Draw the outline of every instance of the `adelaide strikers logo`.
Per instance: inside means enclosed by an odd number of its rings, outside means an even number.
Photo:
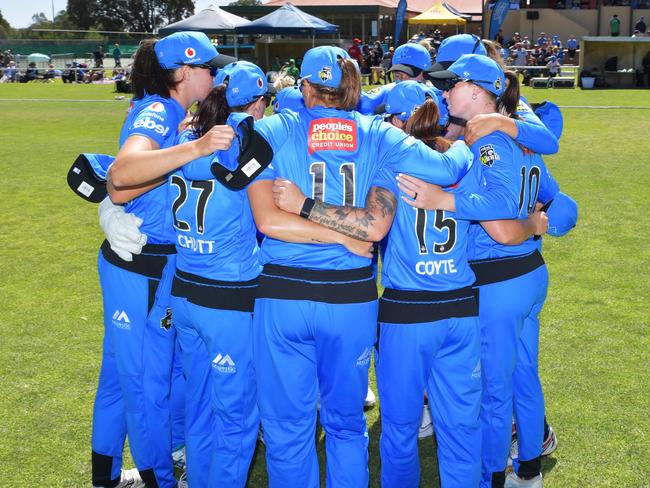
[[[319,77],[322,82],[326,82],[327,81],[332,80],[332,68],[329,66],[326,66],[322,67],[318,74]]]
[[[187,49],[186,47],[185,53],[184,51],[186,57],[191,59],[192,57],[193,59],[196,54],[196,52],[192,47],[188,47]]]
[[[501,80],[502,79],[498,78],[494,81],[494,86],[496,90],[501,90],[502,84]]]

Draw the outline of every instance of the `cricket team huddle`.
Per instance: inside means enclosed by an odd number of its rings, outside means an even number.
[[[245,487],[254,450],[262,432],[270,488],[310,488],[321,486],[316,447],[317,415],[325,433],[327,487],[368,487],[368,434],[364,410],[371,357],[374,363],[381,416],[381,487],[419,487],[418,435],[424,414],[433,418],[441,487],[542,487],[541,456],[555,449],[557,438],[545,420],[543,391],[538,373],[539,317],[548,289],[548,274],[541,251],[542,235],[563,236],[577,224],[577,204],[560,189],[540,155],[556,153],[563,125],[560,110],[550,102],[533,107],[520,97],[518,77],[505,69],[494,44],[465,33],[443,40],[433,66],[427,49],[416,43],[396,48],[391,69],[397,82],[362,93],[358,66],[344,49],[327,45],[306,51],[297,85],[274,92],[259,66],[220,55],[203,33],[181,32],[142,42],[135,57],[131,79],[134,95],[122,128],[116,157],[86,153],[76,161],[67,177],[75,193],[99,204],[99,220],[106,237],[98,257],[105,326],[102,362],[93,413],[92,487]],[[137,470],[121,469],[126,436]],[[274,115],[263,115],[274,96]]]

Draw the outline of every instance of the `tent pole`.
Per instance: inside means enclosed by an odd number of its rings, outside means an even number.
[[[237,58],[238,58],[238,37],[236,32],[235,31],[234,38],[234,57]]]
[[[312,29],[312,48],[315,47],[315,29]]]

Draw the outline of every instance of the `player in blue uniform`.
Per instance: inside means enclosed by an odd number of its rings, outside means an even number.
[[[227,189],[211,177],[194,173],[194,162],[169,175],[168,208],[172,211],[177,252],[176,271],[172,287],[172,308],[174,321],[183,355],[183,365],[187,379],[186,432],[188,482],[193,487],[244,487],[257,436],[258,422],[252,348],[252,311],[258,276],[260,269],[255,227],[246,192]],[[225,85],[217,85],[201,104],[193,119],[192,128],[179,135],[179,145],[199,138],[215,124],[225,124],[230,112],[242,112],[260,120],[265,112],[268,89],[264,74],[259,67],[243,60],[226,67]]]
[[[93,486],[118,487],[125,435],[129,435],[129,442],[134,460],[147,487],[176,487],[172,466],[170,414],[169,405],[171,365],[176,332],[171,327],[169,312],[170,289],[175,260],[171,220],[165,211],[166,189],[159,186],[162,180],[147,176],[147,167],[191,160],[196,152],[209,153],[228,145],[232,136],[231,130],[224,135],[217,131],[196,144],[173,148],[178,125],[185,115],[187,108],[207,95],[212,85],[212,69],[223,61],[203,33],[177,33],[163,39],[143,41],[137,53],[132,78],[135,96],[120,135],[120,150],[109,172],[108,193],[113,203],[126,203],[124,210],[129,218],[118,217],[124,214],[107,200],[99,214],[109,238],[102,246],[98,261],[104,303],[105,331],[103,357],[93,419]],[[111,237],[125,222],[138,223],[147,243],[138,255],[132,256],[119,247],[122,242],[111,242]],[[133,183],[133,175],[141,177],[141,181]],[[147,182],[137,187],[131,185]]]
[[[369,241],[381,240],[390,225],[395,204],[382,188],[373,187],[373,180],[383,166],[414,159],[412,171],[423,164],[436,168],[435,180],[445,184],[453,183],[467,171],[468,154],[464,145],[453,148],[445,155],[440,155],[376,118],[367,118],[352,110],[359,100],[359,70],[342,49],[321,46],[307,52],[302,63],[302,87],[306,108],[297,112],[285,111],[257,123],[255,127],[273,149],[273,162],[250,187],[251,203],[257,225],[266,236],[261,248],[263,267],[254,314],[258,399],[267,448],[267,463],[270,487],[298,486],[312,488],[320,485],[314,441],[317,389],[321,398],[321,422],[326,433],[327,484],[333,487],[359,487],[368,483],[366,422],[363,413],[363,403],[367,388],[367,374],[375,338],[377,305],[375,285],[368,252],[355,255],[340,246],[295,243],[287,237],[297,216],[281,211],[274,203],[273,180],[279,176],[291,180],[290,185],[311,196],[302,208],[290,212],[321,222],[330,219],[337,221],[336,230],[346,232],[348,221],[364,228],[347,233],[352,237]],[[375,211],[372,222],[360,217],[366,224],[357,222],[355,204],[363,201]],[[349,204],[349,213],[337,215],[334,205]]]
[[[483,222],[472,229],[474,245],[470,256],[480,294],[480,317],[482,341],[483,399],[481,414],[483,433],[483,463],[481,487],[503,486],[511,429],[513,389],[537,381],[537,340],[539,331],[527,318],[538,313],[546,296],[547,272],[536,242],[529,238],[504,245],[494,240],[486,231],[490,224]],[[534,211],[538,198],[542,203],[557,192],[557,186],[538,155],[523,151],[502,133],[497,132],[478,140],[471,148],[483,165],[483,187],[479,192],[454,195],[442,191],[436,208],[456,211],[459,216],[480,221],[502,218],[526,218]],[[451,115],[469,119],[477,114],[496,112],[497,102],[511,115],[515,114],[517,99],[503,96],[504,73],[496,62],[483,56],[463,55],[446,70],[432,75],[450,83],[446,95]],[[543,396],[540,405],[528,406],[529,417],[524,421],[538,431],[529,445],[542,447]],[[517,80],[509,73],[509,87],[517,85]],[[541,486],[541,475],[537,473],[534,482]]]
[[[431,58],[427,49],[423,46],[417,43],[407,43],[400,46],[395,50],[392,61],[392,65],[389,71],[394,73],[395,82],[386,84],[369,91],[362,91],[357,109],[360,113],[371,115],[384,112],[379,107],[385,103],[386,96],[393,88],[397,83],[407,80],[414,80],[420,82],[424,82],[424,70],[430,66],[431,62]]]
[[[559,147],[557,138],[539,119],[533,112],[525,100],[521,99],[516,113],[519,118],[515,119],[497,113],[487,114],[479,114],[470,120],[466,120],[461,117],[452,117],[448,126],[446,136],[455,140],[462,131],[466,142],[471,145],[479,138],[497,130],[506,133],[518,143],[532,151],[541,154],[552,154],[557,152]],[[446,69],[461,56],[465,54],[480,54],[497,57],[496,61],[502,63],[498,53],[488,51],[479,37],[467,34],[461,34],[447,37],[439,47],[436,58],[436,63],[425,70],[425,77],[433,81],[438,88],[443,89],[445,84],[438,84],[432,74]],[[441,107],[446,105],[446,99],[441,101]]]

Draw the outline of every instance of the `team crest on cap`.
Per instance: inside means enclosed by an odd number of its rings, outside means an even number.
[[[188,47],[185,51],[185,56],[189,58],[193,58],[196,54],[196,52],[192,47]]]
[[[332,68],[329,66],[325,66],[319,71],[318,75],[321,81],[324,82],[331,80],[332,80]]]
[[[501,90],[502,85],[501,80],[502,79],[498,78],[494,81],[494,86],[497,91]]]

